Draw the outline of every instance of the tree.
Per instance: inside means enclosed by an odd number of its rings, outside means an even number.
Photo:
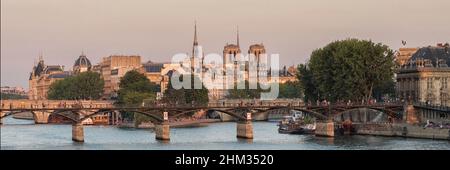
[[[0,93],[0,98],[1,100],[20,99],[27,99],[28,97],[29,96],[17,94],[4,93]]]
[[[201,82],[200,78],[197,76],[191,76],[191,89],[184,89],[184,95],[186,103],[190,104],[189,103],[197,105],[207,105],[209,101],[209,97],[208,96],[209,90],[205,87],[203,83],[202,82],[202,87],[199,89],[195,89],[194,87],[194,83],[197,82]]]
[[[301,83],[301,86],[305,93],[305,98],[320,100],[325,99],[330,101],[345,100],[362,100],[367,101],[373,97],[373,92],[388,81],[392,81],[393,77],[394,61],[394,53],[389,47],[380,43],[376,44],[371,41],[354,39],[345,40],[333,42],[322,48],[312,52],[309,62],[307,64],[298,66],[298,77]]]
[[[162,100],[163,103],[170,105],[177,105],[186,104],[186,100],[185,93],[184,89],[174,89],[170,80],[169,80],[167,89],[165,91]]]
[[[305,101],[314,101],[318,100],[318,96],[319,96],[318,90],[316,87],[314,78],[311,71],[307,65],[309,64],[299,64],[297,68],[298,71],[296,76],[299,81],[299,87],[301,90],[303,92]]]
[[[386,99],[383,97],[394,98],[395,96],[395,83],[393,79],[384,82],[378,86],[374,87],[373,94],[374,98],[379,101],[383,101]]]
[[[302,96],[300,83],[297,81],[293,82],[289,81],[288,82],[281,84],[280,83],[279,92],[279,98],[299,98]]]
[[[149,80],[144,74],[142,74],[135,70],[131,70],[126,73],[121,79],[119,85],[120,90],[124,91],[124,90],[128,91],[145,92],[153,92],[155,93],[160,91],[160,87],[154,83]]]
[[[263,90],[262,90],[258,84],[257,89],[250,89],[249,86],[249,82],[246,80],[247,81],[239,82],[239,84],[236,84],[233,89],[229,89],[226,98],[231,99],[251,99],[260,98],[261,94]],[[240,83],[242,86],[242,82],[245,88],[243,89],[236,88],[239,86]]]
[[[159,90],[159,86],[151,82],[145,75],[138,72],[134,70],[127,72],[121,79],[119,84],[118,99],[117,104],[122,105],[128,106],[132,106],[141,105],[144,100],[150,102],[156,100],[156,94]],[[124,118],[131,119],[135,119],[135,116],[133,112],[123,112],[122,115]],[[139,121],[148,121],[147,117],[143,117],[137,116],[140,118]]]
[[[202,84],[202,88],[200,89],[196,89],[194,88],[194,84],[195,82],[199,82],[201,81],[199,77],[197,76],[190,76],[191,78],[191,88],[189,89],[182,88],[180,89],[174,89],[172,85],[171,80],[172,77],[170,77],[168,87],[164,93],[164,95],[162,101],[167,104],[174,105],[183,105],[188,104],[203,105],[207,105],[209,101],[209,97],[208,96],[209,90],[205,87],[203,83]],[[182,81],[183,76],[179,78]]]
[[[98,99],[102,96],[103,92],[104,81],[101,77],[99,73],[89,71],[85,72],[60,80],[56,81],[50,85],[49,90],[47,94],[49,99],[60,100],[64,100],[87,99]]]

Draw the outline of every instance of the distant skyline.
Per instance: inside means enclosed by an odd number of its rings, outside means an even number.
[[[222,54],[223,46],[227,43],[236,43],[236,27],[239,26],[241,50],[246,53],[251,44],[264,43],[268,54],[276,53],[280,55],[280,64],[290,66],[305,62],[313,50],[324,46],[332,41],[350,38],[368,39],[388,45],[394,50],[402,46],[401,41],[406,39],[408,47],[421,47],[450,41],[450,25],[448,21],[450,1],[446,0],[282,0],[223,0],[219,1],[203,0],[190,0],[186,1],[172,0],[149,1],[145,0],[16,0],[1,0],[1,86],[20,86],[28,89],[28,77],[34,63],[42,51],[46,64],[63,64],[67,70],[71,69],[75,61],[83,51],[94,65],[104,57],[121,54],[142,56],[142,61],[168,62],[175,53],[191,53],[194,30],[194,21],[197,21],[199,44],[203,46],[204,54],[213,53]]]

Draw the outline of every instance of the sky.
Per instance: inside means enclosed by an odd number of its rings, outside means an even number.
[[[205,53],[222,53],[223,47],[226,43],[236,43],[236,27],[239,27],[241,51],[246,52],[251,44],[263,43],[268,54],[280,54],[280,64],[290,66],[306,62],[313,50],[324,46],[333,41],[351,38],[365,39],[385,44],[396,50],[402,46],[401,41],[406,39],[408,47],[420,47],[450,41],[449,0],[245,0],[77,0],[1,0],[1,86],[19,86],[28,88],[28,75],[41,52],[47,65],[57,64],[64,65],[66,70],[71,69],[75,61],[83,51],[94,65],[104,57],[112,55],[142,55],[142,61],[167,62],[177,53],[189,53],[192,49],[194,22],[197,21],[199,41]]]

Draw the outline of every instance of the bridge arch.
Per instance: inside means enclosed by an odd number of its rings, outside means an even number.
[[[384,118],[387,118],[389,122],[393,121],[393,119],[401,119],[398,114],[394,111],[390,109],[385,108],[373,107],[354,107],[356,108],[344,109],[343,109],[335,114],[333,114],[333,119],[336,119],[337,117],[341,117],[342,121],[344,121],[344,114],[349,114],[352,118],[353,119],[354,113],[354,111],[358,111],[361,109],[366,109],[370,111],[373,111],[378,112],[385,116]],[[368,112],[370,113],[365,112],[363,116],[367,116],[371,117],[370,116],[370,115],[375,113],[371,112],[373,113]],[[361,116],[363,115],[360,115],[360,113],[359,111],[357,116]],[[371,121],[375,119],[369,120],[366,119],[365,121]],[[377,116],[379,116],[378,114]],[[380,117],[382,118],[384,117]]]
[[[292,108],[291,110],[299,111],[308,113],[317,118],[321,120],[325,120],[329,118],[328,117],[318,112],[311,110],[300,108]]]
[[[219,112],[224,113],[240,120],[246,120],[246,117],[245,117],[234,112],[231,111],[237,109],[226,109],[210,108],[206,109],[204,108],[200,108],[198,109],[193,109],[182,111],[181,112],[176,114],[173,116],[171,117],[175,117],[175,118],[186,114],[187,113],[200,110],[205,110],[207,112],[211,111],[215,111]]]
[[[0,119],[2,119],[6,117],[21,113],[25,113],[27,111],[12,111],[8,112],[4,113],[6,114],[1,115]]]
[[[158,123],[164,122],[163,118],[159,117],[154,114],[148,112],[136,110],[122,110],[112,109],[109,109],[105,110],[100,110],[95,112],[91,114],[89,114],[80,119],[80,121],[83,121],[96,115],[103,114],[111,112],[120,111],[127,111],[137,113],[151,118]]]
[[[382,112],[382,113],[394,118],[397,118],[397,116],[396,112],[390,109],[375,107],[354,107],[356,108],[346,109],[348,110],[343,110],[334,114],[336,116],[341,115],[345,113],[352,112],[350,111],[355,111],[361,109],[366,109],[374,111]]]
[[[71,114],[76,114],[72,112],[74,111],[60,110],[57,111],[51,112],[51,114],[55,114],[56,115],[61,116],[70,120],[71,121],[73,122],[71,123],[76,123],[77,121],[76,119],[71,117],[61,113],[67,112],[71,112]],[[33,115],[37,115],[33,112],[35,111],[32,111]]]

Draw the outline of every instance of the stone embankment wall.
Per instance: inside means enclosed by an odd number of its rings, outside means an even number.
[[[356,130],[356,134],[361,135],[368,135],[391,136],[408,137],[415,138],[438,139],[446,140],[450,140],[450,129],[430,128],[423,128],[423,127],[406,124],[399,124],[377,123],[371,124],[363,124],[353,125]]]

